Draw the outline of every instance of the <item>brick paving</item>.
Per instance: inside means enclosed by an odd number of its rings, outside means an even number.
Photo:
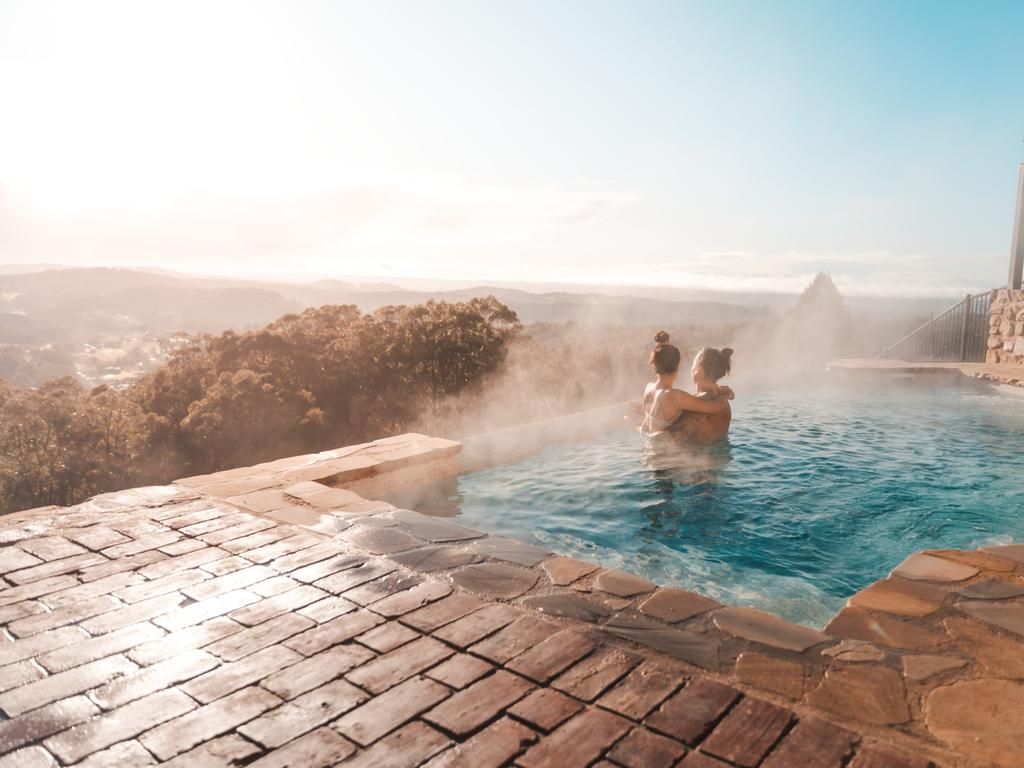
[[[887,588],[875,607],[852,605],[835,620],[854,629],[845,640],[675,590],[659,590],[623,573],[605,571],[503,540],[484,548],[477,533],[377,506],[373,512],[337,513],[345,528],[335,535],[277,520],[185,485],[112,493],[69,509],[40,509],[0,519],[0,768],[65,765],[451,766],[740,768],[1012,765],[1017,684],[1007,679],[992,706],[1009,725],[979,748],[970,744],[980,721],[948,691],[1011,664],[1020,648],[1002,628],[979,624],[980,600],[1017,601],[1024,552],[1016,549],[909,559],[892,578],[915,584],[955,578],[975,613],[950,615],[942,589]],[[493,586],[474,571],[472,593],[451,576],[480,564],[497,566],[493,578],[514,567],[537,583],[525,597],[495,598]],[[378,554],[382,538],[350,536],[350,529],[402,532],[428,555],[419,559]],[[904,632],[879,637],[875,610],[921,610],[933,604],[926,627],[893,618]],[[535,596],[576,596],[608,609],[577,616],[573,600],[531,601]],[[981,649],[972,661],[967,644],[948,654],[949,637],[958,631]],[[1017,620],[1011,609],[993,617],[1004,625]],[[316,495],[315,481],[303,480],[301,492]],[[211,486],[247,483],[241,476]]]

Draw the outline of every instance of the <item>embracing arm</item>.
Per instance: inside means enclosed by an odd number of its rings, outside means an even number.
[[[708,414],[717,414],[729,407],[727,398],[721,397],[710,399],[700,398],[680,390],[674,390],[673,405],[680,410],[684,411]]]

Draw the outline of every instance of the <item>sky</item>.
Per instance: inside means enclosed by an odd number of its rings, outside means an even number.
[[[205,2],[0,0],[0,263],[145,266],[221,274],[291,274],[652,285],[754,291],[796,291],[823,269],[849,294],[949,296],[1005,282],[1019,165],[1024,159],[1024,2],[826,2],[487,0]]]

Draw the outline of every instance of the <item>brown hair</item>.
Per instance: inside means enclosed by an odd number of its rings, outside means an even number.
[[[705,375],[714,381],[716,381],[729,373],[731,369],[731,357],[733,353],[732,349],[727,347],[720,349],[705,347],[700,350],[699,355],[701,359],[701,366]]]
[[[680,360],[680,352],[677,347],[669,343],[670,337],[666,331],[660,331],[654,336],[655,346],[650,355],[649,361],[654,367],[658,374],[668,374],[678,371]]]

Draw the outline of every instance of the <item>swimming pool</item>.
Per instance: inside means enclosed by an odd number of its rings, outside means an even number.
[[[958,387],[887,386],[878,388],[740,389],[728,444],[704,456],[685,458],[679,468],[659,467],[643,455],[640,436],[620,429],[584,443],[552,446],[525,460],[461,476],[457,495],[444,502],[469,526],[546,546],[556,552],[642,575],[662,585],[694,590],[729,604],[753,606],[808,625],[823,626],[855,591],[886,575],[904,556],[923,548],[970,548],[985,544],[1024,541],[1024,400]]]

